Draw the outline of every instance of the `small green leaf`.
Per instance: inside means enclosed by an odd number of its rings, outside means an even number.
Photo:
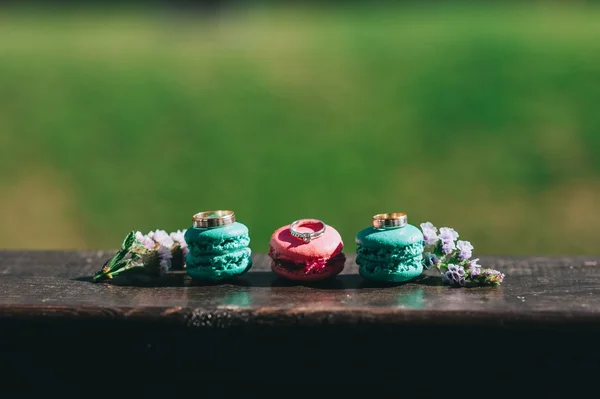
[[[119,250],[110,261],[106,267],[110,271],[114,270],[117,264],[126,257],[128,253],[130,248],[135,240],[135,232],[131,231],[127,235],[124,240],[120,249]]]
[[[121,247],[113,257],[103,265],[103,267],[100,271],[96,272],[93,278],[93,281],[97,282],[111,277],[110,276],[114,274],[114,271],[122,267],[122,262],[128,254],[131,247],[135,241],[135,232],[131,230],[127,235],[123,241]]]

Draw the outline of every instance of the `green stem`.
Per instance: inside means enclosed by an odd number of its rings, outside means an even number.
[[[109,277],[113,270],[117,269],[120,265],[123,260],[127,255],[131,247],[135,241],[135,233],[132,231],[127,234],[127,235],[123,241],[121,247],[117,252],[103,267],[100,271],[96,272],[93,278],[93,281],[98,282],[111,277]]]
[[[129,251],[131,246],[135,240],[135,233],[132,231],[127,234],[119,250],[111,260],[107,266],[108,270],[112,270],[116,265],[119,262],[124,259]]]
[[[127,260],[122,260],[116,263],[112,270],[104,268],[96,273],[93,278],[93,282],[99,282],[105,280],[114,278],[125,270],[132,268],[128,265],[135,259],[125,259]]]

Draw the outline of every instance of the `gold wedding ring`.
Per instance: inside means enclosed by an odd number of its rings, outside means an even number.
[[[193,216],[193,227],[198,228],[211,228],[223,226],[235,223],[235,215],[233,211],[229,210],[214,210],[212,211],[206,211],[198,213]]]
[[[406,213],[381,213],[373,216],[372,221],[373,227],[380,229],[393,228],[402,227],[407,225],[407,217]]]

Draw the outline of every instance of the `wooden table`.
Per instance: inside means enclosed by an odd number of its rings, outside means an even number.
[[[251,272],[227,284],[199,285],[182,274],[173,274],[156,286],[134,287],[92,283],[90,277],[113,253],[104,251],[0,251],[0,356],[4,389],[49,390],[58,386],[63,389],[100,389],[114,386],[126,369],[130,379],[145,381],[146,397],[177,387],[192,389],[254,392],[275,381],[294,383],[294,391],[309,389],[307,384],[327,381],[346,396],[359,392],[358,385],[376,381],[379,389],[398,394],[413,391],[434,393],[463,388],[465,376],[470,376],[469,390],[478,383],[508,387],[524,384],[539,394],[545,390],[554,393],[571,380],[595,381],[600,363],[600,257],[482,257],[480,264],[502,270],[506,275],[504,286],[492,288],[454,289],[440,285],[439,278],[429,277],[404,285],[376,286],[359,278],[353,256],[349,254],[344,273],[332,282],[309,286],[282,281],[271,274],[267,255],[256,254]]]

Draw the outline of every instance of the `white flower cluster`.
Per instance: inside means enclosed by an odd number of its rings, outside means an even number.
[[[160,267],[160,273],[163,274],[168,272],[171,268],[173,256],[173,253],[179,249],[183,252],[184,258],[188,251],[187,244],[185,241],[184,236],[186,230],[179,230],[176,232],[170,234],[163,230],[158,230],[158,229],[145,235],[138,231],[135,234],[136,241],[149,250],[158,252]]]
[[[189,250],[187,244],[187,243],[184,238],[184,237],[186,230],[178,230],[175,232],[170,233],[170,236],[173,241],[177,244],[178,244],[182,251],[184,256],[188,254]]]
[[[98,282],[113,279],[121,275],[140,278],[154,278],[159,277],[173,269],[181,270],[185,265],[185,255],[189,252],[184,238],[186,230],[179,230],[170,234],[163,230],[155,230],[146,234],[136,231],[129,232],[123,241],[121,247],[113,257],[104,264],[103,268],[94,274],[93,281]]]

